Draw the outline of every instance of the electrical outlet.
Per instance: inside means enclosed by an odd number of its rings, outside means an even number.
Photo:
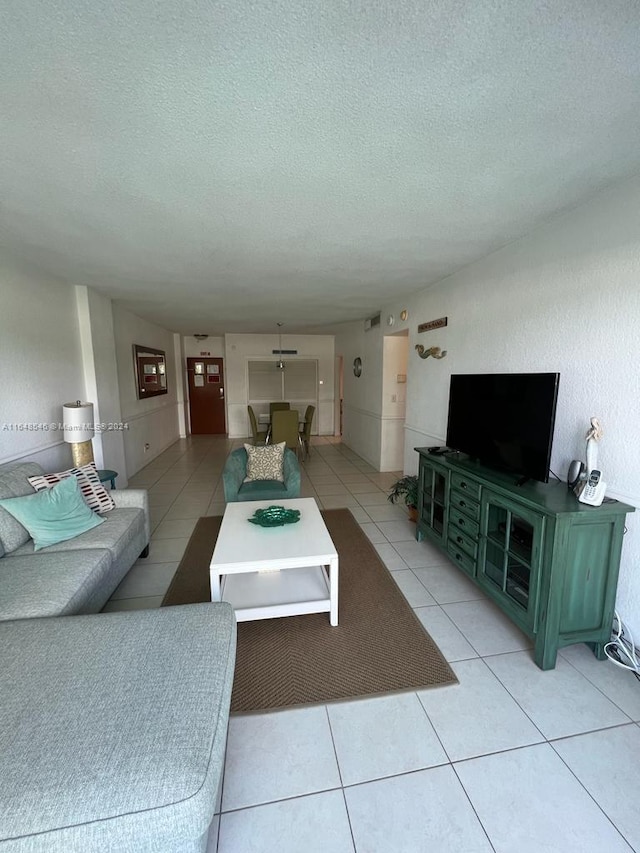
[[[144,450],[145,454],[150,448],[150,444],[149,443],[145,443],[144,446]]]

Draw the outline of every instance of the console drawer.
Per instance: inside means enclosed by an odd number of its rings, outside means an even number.
[[[451,540],[449,540],[447,544],[447,550],[451,560],[471,576],[475,576],[475,559],[470,556],[461,548],[456,546],[456,543]]]
[[[452,506],[449,515],[449,531],[450,535],[455,535],[451,528],[452,526],[460,530],[472,539],[477,539],[479,534],[479,524]]]
[[[460,530],[450,526],[449,531],[449,541],[447,546],[449,551],[456,550],[462,550],[475,560],[477,553],[477,541],[471,538]]]
[[[474,520],[479,522],[480,516],[480,507],[479,502],[469,495],[452,489],[450,493],[450,506],[452,511],[461,511]]]
[[[479,482],[469,478],[462,474],[457,472],[452,472],[451,477],[451,487],[470,496],[477,500],[480,498],[481,485]]]

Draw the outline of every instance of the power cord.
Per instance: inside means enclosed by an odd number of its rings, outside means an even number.
[[[612,663],[624,669],[631,671],[640,682],[640,663],[638,659],[637,653],[631,633],[627,626],[625,626],[617,612],[615,610],[611,641],[604,645],[604,652]]]

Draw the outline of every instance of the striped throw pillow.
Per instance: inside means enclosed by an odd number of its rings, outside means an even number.
[[[93,462],[87,465],[73,468],[61,472],[28,477],[28,481],[37,492],[51,487],[62,480],[72,476],[77,477],[80,492],[84,500],[91,509],[98,513],[107,512],[114,508],[115,504],[109,493],[100,482],[95,463]]]

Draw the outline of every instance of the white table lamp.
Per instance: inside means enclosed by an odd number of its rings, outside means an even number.
[[[76,401],[63,404],[63,416],[64,440],[71,445],[74,466],[78,467],[89,464],[94,460],[91,440],[95,434],[94,423],[93,404]]]

